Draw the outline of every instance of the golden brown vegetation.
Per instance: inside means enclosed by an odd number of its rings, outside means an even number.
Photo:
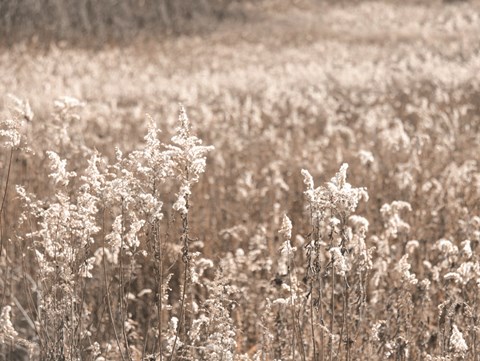
[[[480,261],[480,56],[478,4],[403,4],[372,2],[335,6],[300,1],[283,7],[267,0],[253,10],[245,5],[249,26],[234,21],[221,23],[211,34],[180,36],[94,51],[56,44],[38,51],[20,43],[0,53],[0,94],[5,94],[0,119],[2,181],[0,185],[0,360],[224,360],[478,360]]]

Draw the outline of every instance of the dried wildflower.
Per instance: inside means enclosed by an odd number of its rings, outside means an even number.
[[[403,281],[413,285],[416,285],[418,282],[416,275],[410,272],[411,265],[408,262],[408,254],[405,254],[400,260],[395,268],[397,271],[401,276]]]
[[[334,268],[337,273],[338,274],[343,277],[350,269],[351,268],[347,260],[343,254],[342,253],[340,247],[332,247],[329,251],[329,252],[331,256]]]
[[[387,322],[384,320],[380,320],[375,323],[372,327],[372,340],[376,342],[384,342],[385,340],[385,333],[387,326]]]
[[[54,101],[54,105],[57,111],[60,111],[65,112],[73,109],[80,108],[85,106],[85,103],[84,103],[77,99],[73,97],[69,96],[64,96],[59,98]]]
[[[123,229],[122,220],[123,219],[122,215],[118,215],[115,219],[112,226],[112,230],[105,238],[109,244],[109,249],[111,250],[112,254],[111,253],[112,258],[111,260],[114,264],[118,264],[118,256],[120,252],[120,248],[121,246]]]
[[[446,255],[447,256],[452,256],[457,255],[459,251],[457,246],[454,245],[451,240],[445,239],[439,239],[436,244],[436,248]]]
[[[196,347],[201,350],[202,359],[217,361],[227,360],[234,361],[235,350],[237,346],[236,337],[236,329],[227,306],[231,303],[230,298],[236,291],[236,288],[227,286],[226,278],[221,272],[217,272],[214,281],[206,284],[209,291],[209,296],[204,303],[204,311],[207,317],[204,317],[205,328],[198,332],[195,338],[199,340]]]
[[[133,219],[130,224],[130,228],[125,237],[125,242],[127,247],[128,246],[131,250],[135,250],[139,247],[140,243],[138,236],[139,231],[141,230],[145,223],[145,221],[136,219],[136,216],[132,216]]]
[[[341,221],[336,217],[331,217],[329,220],[329,226],[333,229],[334,229],[341,224]]]
[[[180,180],[181,184],[179,193],[177,195],[177,200],[174,205],[174,209],[184,215],[188,214],[188,199],[191,193],[191,186],[199,181],[199,175],[205,172],[206,162],[206,153],[214,149],[214,146],[201,146],[201,140],[191,134],[190,125],[185,109],[181,105],[179,117],[179,125],[176,131],[176,135],[172,137],[172,141],[173,145],[166,146],[167,150],[166,154],[172,162],[176,173],[176,177]]]
[[[455,272],[449,272],[443,276],[447,280],[451,279],[460,284],[465,285],[471,280],[480,275],[480,264],[477,262],[463,262],[457,269]]]
[[[179,192],[177,196],[177,199],[172,208],[182,214],[186,215],[188,212],[187,204],[187,200],[191,194],[190,188],[189,185],[185,185],[181,187]]]
[[[463,278],[456,272],[450,272],[444,275],[444,277],[445,280],[452,280],[456,283],[463,283]]]
[[[18,334],[13,327],[13,325],[10,318],[11,307],[7,305],[3,307],[1,312],[0,315],[0,343],[3,343],[2,344],[11,340],[18,336]]]
[[[287,239],[282,245],[280,248],[281,255],[278,261],[278,273],[284,275],[288,274],[290,267],[290,263],[292,259],[294,256],[294,252],[296,251],[296,247],[292,247],[292,246],[289,239]]]
[[[0,129],[0,136],[5,138],[3,143],[4,147],[9,148],[19,147],[21,140],[21,135],[18,130],[18,126],[16,121],[9,119],[7,120],[3,120],[0,124],[3,129]]]
[[[400,212],[404,210],[412,211],[411,206],[409,203],[402,201],[395,201],[391,203],[383,205],[380,210],[383,218],[384,218],[386,227],[386,232],[387,236],[394,239],[397,238],[399,233],[409,233],[410,229],[409,224],[404,221],[400,216]]]
[[[171,354],[173,354],[179,348],[183,346],[182,341],[178,340],[177,336],[179,320],[177,317],[173,316],[169,319],[168,325],[168,329],[165,341],[166,341],[166,351]]]
[[[414,252],[419,246],[419,242],[416,240],[411,240],[407,242],[406,247],[407,252],[410,254],[414,253]]]
[[[280,250],[282,255],[284,255],[290,258],[292,257],[293,252],[297,251],[296,250],[296,247],[292,247],[290,240],[286,240],[282,246]]]
[[[308,171],[302,170],[304,177],[304,182],[307,186],[305,194],[315,217],[321,219],[327,210],[331,212],[334,216],[337,215],[341,218],[347,218],[356,208],[360,199],[368,200],[368,194],[365,188],[353,188],[346,180],[346,172],[349,164],[344,163],[337,174],[323,187],[313,188],[313,179]]]
[[[92,278],[93,276],[91,272],[93,270],[96,259],[96,257],[91,257],[87,259],[80,265],[79,272],[80,276],[86,278]]]
[[[22,100],[12,94],[8,94],[8,96],[13,103],[13,104],[10,108],[10,109],[14,115],[18,118],[22,118],[27,121],[32,121],[34,117],[34,115],[31,108],[29,103],[28,100]]]
[[[363,166],[367,166],[373,164],[375,160],[373,154],[369,151],[364,150],[360,150],[358,153],[358,157],[360,158],[360,161]]]
[[[66,159],[61,160],[58,154],[52,151],[48,151],[47,154],[51,161],[51,167],[52,171],[49,176],[54,179],[55,184],[59,184],[63,186],[67,186],[71,178],[76,176],[76,172],[66,172]]]
[[[284,215],[282,222],[281,229],[280,227],[279,233],[283,235],[286,240],[291,240],[292,234],[292,223],[290,219],[289,219],[287,215]]]
[[[193,253],[191,254],[193,262],[192,261],[191,274],[191,278],[193,283],[203,284],[201,278],[204,274],[207,269],[212,268],[213,268],[214,265],[211,259],[203,258],[196,259],[199,255],[199,253]]]
[[[348,164],[344,163],[337,174],[328,182],[326,187],[330,192],[331,201],[339,214],[345,212],[347,215],[355,210],[359,201],[363,198],[366,201],[368,201],[368,194],[365,188],[353,188],[350,184],[346,182],[346,173],[348,168]]]
[[[190,123],[185,110],[183,106],[180,107],[179,122],[179,127],[177,128],[176,135],[172,137],[172,142],[174,145],[168,147],[172,154],[171,155],[174,160],[179,166],[184,164],[184,167],[178,167],[181,177],[187,177],[190,182],[194,183],[198,182],[200,174],[205,171],[206,163],[206,153],[214,149],[214,146],[201,146],[202,141],[194,135],[191,135]]]
[[[312,190],[313,192],[314,187],[314,183],[313,178],[309,172],[308,170],[302,169],[301,172],[304,178],[304,183],[307,187],[307,191]]]
[[[365,218],[361,216],[356,215],[352,215],[349,219],[355,228],[357,228],[360,232],[364,233],[368,232],[369,225],[369,221]]]
[[[27,100],[22,100],[9,93],[9,97],[13,104],[9,106],[9,109],[11,118],[0,120],[0,138],[4,138],[0,145],[6,148],[16,148],[20,147],[21,143],[26,141],[26,124],[33,120],[34,115]],[[24,149],[28,151],[29,149],[25,147]]]
[[[466,341],[464,340],[462,332],[458,329],[458,327],[454,324],[452,328],[452,333],[450,339],[450,346],[453,351],[454,352],[456,357],[461,357],[463,358],[468,350],[468,347]]]
[[[466,240],[461,243],[462,247],[462,252],[465,256],[468,260],[469,259],[472,257],[473,253],[471,246],[471,242],[470,240]]]
[[[287,215],[284,215],[282,221],[281,229],[278,232],[284,236],[285,240],[280,249],[281,255],[278,261],[278,273],[284,275],[288,274],[290,269],[290,264],[294,255],[295,250],[296,252],[296,247],[292,247],[291,243],[292,231],[292,224],[290,220]]]

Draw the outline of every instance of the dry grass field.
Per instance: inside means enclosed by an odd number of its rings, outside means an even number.
[[[159,31],[147,10],[159,1],[124,1],[123,12],[100,29],[94,22],[69,22],[67,12],[63,22],[35,35],[37,22],[29,23],[18,33],[13,20],[0,14],[0,123],[0,361],[29,360],[84,361],[186,361],[480,360],[480,2],[409,1],[355,2],[266,0],[251,2],[204,2],[197,16],[184,15],[173,29],[166,19]],[[5,15],[15,13],[7,4],[0,3]],[[108,11],[107,0],[96,14]],[[206,14],[215,11],[215,21]]]

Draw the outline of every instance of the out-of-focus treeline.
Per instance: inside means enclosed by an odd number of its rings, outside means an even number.
[[[169,34],[186,34],[208,29],[226,18],[234,17],[239,18],[243,17],[242,8],[249,0],[136,0],[0,0],[0,45],[11,45],[24,40],[42,43],[53,41],[65,41],[76,44],[88,43],[101,44],[109,42],[123,42],[144,36],[148,37]]]
[[[23,42],[31,43],[42,46],[55,42],[61,42],[77,46],[96,47],[108,44],[128,44],[135,39],[157,39],[169,35],[180,35],[201,34],[216,29],[219,24],[226,21],[239,21],[243,23],[255,16],[271,11],[289,12],[293,8],[308,8],[312,6],[333,5],[341,7],[347,4],[367,2],[371,0],[0,0],[0,47],[9,46]],[[451,3],[463,2],[466,0],[405,0],[403,2],[426,5],[438,2]],[[395,3],[397,0],[383,0],[381,1]]]

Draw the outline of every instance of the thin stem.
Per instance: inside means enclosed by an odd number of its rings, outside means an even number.
[[[159,226],[159,222],[157,220],[153,225],[153,243],[154,255],[156,262],[154,266],[156,278],[155,279],[157,283],[157,300],[158,336],[158,345],[160,361],[163,361],[162,331],[163,327],[162,311],[163,309],[163,290],[162,288],[164,279],[163,272],[162,243],[161,242]],[[156,185],[156,181],[154,178],[153,185],[153,196],[156,197],[157,189]]]
[[[163,261],[161,253],[162,249],[161,241],[159,235],[158,225],[157,222],[154,226],[154,240],[155,256],[157,259],[158,264],[154,267],[158,268],[156,272],[157,276],[157,301],[158,335],[158,345],[160,356],[160,361],[164,360],[163,359],[162,335],[163,323],[162,316],[163,302],[162,298],[163,298]]]
[[[146,325],[144,331],[144,340],[143,344],[141,360],[144,360],[145,358],[147,346],[148,340],[148,331],[150,327],[150,316],[147,316],[147,320]]]
[[[321,345],[320,360],[324,361],[325,357],[325,339],[324,341],[325,336],[324,323],[323,300],[323,292],[322,288],[323,286],[321,277],[319,277],[319,312],[321,328],[321,332],[320,347]]]
[[[476,343],[477,336],[476,338],[477,328],[476,326],[477,322],[477,317],[473,317],[472,322],[473,320],[473,328],[472,326],[473,331],[472,344],[473,344],[472,351],[473,360],[477,360],[477,347]],[[475,291],[474,296],[473,305],[474,315],[477,315],[477,303],[478,295]]]
[[[289,255],[288,264],[288,274],[290,281],[290,294],[292,306],[293,326],[293,330],[294,330],[292,338],[293,354],[293,360],[295,360],[295,335],[298,331],[299,336],[297,341],[300,345],[300,349],[302,352],[302,360],[306,361],[305,349],[301,335],[300,321],[299,320],[296,312],[297,306],[293,293],[292,289],[293,285],[291,272],[295,273],[295,265],[293,261],[291,260]],[[295,280],[297,279],[296,274],[295,275]]]
[[[291,250],[289,247],[288,251],[287,256],[288,263],[287,274],[289,278],[290,292],[290,303],[293,323],[292,342],[291,349],[292,347],[292,359],[295,360],[296,344],[296,337],[298,331],[299,336],[301,333],[296,313],[296,297],[294,297],[294,291],[293,286],[294,288],[293,279],[297,277],[292,278],[292,273],[296,272],[295,271],[295,266],[293,263]],[[300,335],[298,341],[302,347],[301,346],[302,355],[302,359],[305,360],[305,352],[302,340]],[[290,239],[287,239],[287,243],[291,241]],[[297,287],[297,284],[294,285]]]
[[[186,339],[187,331],[185,322],[186,298],[186,294],[188,278],[190,266],[189,243],[188,215],[189,203],[188,196],[186,199],[186,206],[187,213],[182,215],[182,223],[183,229],[182,236],[183,244],[182,257],[184,264],[184,275],[182,295],[181,300],[181,304],[179,324],[176,332],[171,354],[169,360],[171,361],[175,353],[175,349],[178,338],[180,331],[184,334]]]
[[[290,250],[289,250],[287,255],[288,259],[288,272],[290,287],[291,308],[293,321],[292,343],[292,359],[295,360],[295,347],[296,325],[296,317],[295,313],[296,305],[294,296],[293,291],[293,286],[291,273],[292,271],[291,261],[290,256],[291,258]]]
[[[311,257],[311,251],[310,249],[309,258],[309,272],[315,269],[316,274],[310,276],[310,318],[311,334],[313,350],[313,360],[317,361],[318,357],[316,347],[315,327],[314,316],[314,279],[318,280],[319,276],[320,270],[317,269],[317,264],[316,260],[318,256],[317,249],[315,252],[316,256],[314,260]],[[317,228],[314,224],[312,206],[311,202],[309,206],[310,212],[310,223],[312,226],[311,237],[310,242],[314,244],[316,250],[317,246],[318,233]],[[322,361],[323,361],[323,330],[322,328],[321,335]],[[320,316],[322,319],[321,308],[320,310]],[[319,291],[321,295],[321,287],[319,287]]]
[[[170,356],[169,361],[171,361],[173,356],[175,352],[175,349],[178,337],[181,327],[184,327],[183,322],[184,324],[185,310],[186,291],[187,273],[188,260],[185,264],[184,281],[182,293],[181,304],[180,316],[180,320],[181,324],[179,325],[178,326],[173,345],[172,350],[172,352]]]
[[[110,317],[115,337],[122,361],[125,361],[121,346],[120,340],[118,334],[115,324],[111,305],[110,294],[109,288],[107,280],[107,270],[105,252],[105,214],[105,210],[103,210],[102,217],[102,229],[103,237],[102,235],[103,243],[102,247],[103,255],[103,265],[104,283],[106,292],[107,304]]]
[[[335,302],[335,274],[334,263],[333,254],[332,257],[332,270],[331,268],[332,276],[331,278],[332,282],[331,305],[331,309],[330,328],[330,361],[333,361],[333,348],[334,324]]]
[[[124,285],[123,262],[123,255],[124,239],[126,231],[125,228],[125,208],[123,198],[122,199],[122,230],[120,250],[119,258],[120,274],[120,307],[121,327],[125,345],[127,357],[130,361],[132,359],[130,354],[128,340],[125,327],[125,322],[128,316],[128,312],[127,307],[128,309],[127,301],[124,294]]]
[[[8,165],[6,182],[2,202],[0,208],[0,256],[2,255],[3,247],[3,239],[4,241],[2,224],[3,214],[5,203],[7,196],[8,187],[9,183],[11,169],[13,154],[13,146],[10,150],[9,162]]]
[[[345,303],[346,313],[345,317],[346,323],[345,322],[346,330],[346,349],[347,353],[346,358],[347,361],[350,361],[351,343],[350,335],[349,320],[349,307],[348,309],[350,294],[350,287],[346,278],[345,279],[345,290],[346,288]]]
[[[81,281],[83,281],[82,294],[79,310],[78,312],[80,316],[79,326],[78,329],[79,329],[76,341],[80,344],[81,339],[81,335],[83,327],[83,322],[82,311],[85,304],[85,300],[87,293],[87,282],[86,278]],[[88,329],[89,325],[85,325],[85,328]],[[85,257],[85,263],[86,261],[86,255]]]
[[[314,318],[314,314],[313,295],[313,281],[312,283],[310,293],[310,322],[312,339],[313,353],[313,360],[316,361],[317,359],[316,343],[315,336]]]

